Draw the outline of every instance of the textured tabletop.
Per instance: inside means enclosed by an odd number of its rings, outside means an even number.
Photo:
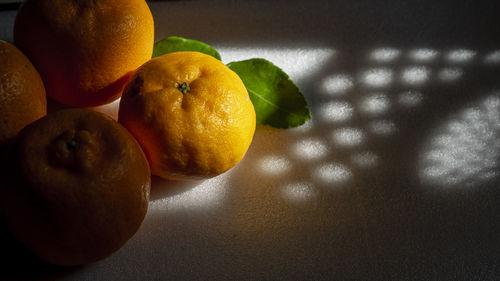
[[[96,280],[498,280],[500,276],[500,190],[499,182],[500,152],[500,6],[496,0],[477,4],[470,1],[337,1],[149,1],[155,21],[156,40],[172,35],[202,40],[218,49],[225,63],[256,57],[266,58],[285,70],[301,89],[312,111],[312,120],[302,127],[286,131],[258,125],[251,148],[241,163],[228,172],[212,179],[194,182],[167,182],[153,177],[152,196],[147,217],[136,235],[119,251],[105,260],[77,268],[58,268],[43,264],[22,250],[4,230],[1,242],[3,259],[2,270],[9,277],[20,279]],[[0,39],[11,41],[15,11],[1,11],[0,16]],[[116,117],[117,102],[98,109]]]

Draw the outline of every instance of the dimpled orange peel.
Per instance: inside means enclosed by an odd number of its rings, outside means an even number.
[[[100,260],[112,254],[125,244],[135,233],[141,224],[147,211],[151,179],[147,160],[139,145],[130,133],[117,122],[103,114],[85,109],[65,109],[47,115],[24,128],[13,145],[9,177],[6,185],[2,187],[2,216],[14,235],[29,249],[45,261],[59,265],[78,265]]]
[[[48,96],[61,103],[72,106],[85,107],[106,104],[116,99],[121,95],[124,85],[135,69],[151,58],[154,41],[154,30],[153,17],[145,0],[25,0],[21,6],[16,17],[14,28],[14,42],[27,56],[38,70],[44,82]]]
[[[42,117],[46,114],[47,108],[46,95],[43,83],[37,71],[25,55],[13,45],[4,41],[0,40],[0,139],[0,146],[14,139],[18,132],[28,124]]]
[[[153,174],[166,179],[196,179],[212,177],[224,172],[237,164],[244,156],[252,141],[256,124],[255,110],[244,85],[239,76],[220,61],[208,55],[197,52],[175,52],[152,59],[138,69],[126,87],[120,102],[118,119],[136,138],[147,155]]]

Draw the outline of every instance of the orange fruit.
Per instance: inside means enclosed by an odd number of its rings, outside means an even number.
[[[49,114],[24,128],[13,145],[11,158],[12,164],[8,184],[2,188],[2,215],[15,236],[32,251],[47,262],[59,265],[74,265],[92,262],[108,256],[117,250],[136,233],[144,218],[147,210],[150,188],[150,172],[147,160],[139,145],[130,133],[117,122],[103,114],[86,109],[66,109]]]
[[[154,41],[154,29],[153,18],[147,3],[143,0],[28,0],[23,2],[16,17],[14,28],[14,42],[31,60],[40,73],[45,84],[48,96],[63,104],[82,107],[102,105],[111,102],[119,97],[127,80],[135,69],[151,58]]]
[[[238,163],[244,156],[251,143],[254,134],[256,123],[255,111],[245,87],[239,76],[220,61],[208,55],[196,52],[175,52],[152,59],[140,67],[135,73],[126,87],[119,105],[118,121],[126,127],[136,138],[148,157],[152,174],[168,179],[208,178],[223,173]]]
[[[14,46],[4,41],[0,40],[0,136],[0,145],[4,144],[14,138],[20,130],[30,123],[40,118],[46,114],[47,108],[45,89],[42,81],[37,71],[25,55],[18,49]]]

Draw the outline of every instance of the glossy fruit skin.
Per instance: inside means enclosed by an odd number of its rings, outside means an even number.
[[[28,124],[46,115],[47,107],[46,95],[44,86],[39,74],[25,55],[13,45],[4,41],[0,40],[0,141],[0,146],[14,139],[18,132]]]
[[[38,70],[45,84],[48,96],[62,104],[78,107],[96,106],[111,102],[120,96],[128,79],[135,69],[151,58],[154,41],[154,28],[153,17],[145,0],[25,0],[21,6],[16,17],[14,28],[14,42],[33,63]]]
[[[147,160],[139,145],[126,129],[110,118],[100,113],[85,109],[64,109],[50,114],[24,128],[13,145],[10,169],[7,184],[2,187],[2,216],[15,236],[29,249],[45,261],[58,265],[74,265],[85,264],[105,258],[119,249],[135,234],[142,222],[147,211],[151,181],[149,168]]]
[[[239,76],[218,60],[208,55],[196,52],[175,52],[152,59],[139,68],[128,84],[120,102],[118,119],[136,138],[147,155],[153,174],[166,179],[196,179],[212,177],[222,173],[236,165],[244,156],[252,141],[256,124],[255,112],[247,91]],[[190,87],[187,91],[182,87],[184,83]]]

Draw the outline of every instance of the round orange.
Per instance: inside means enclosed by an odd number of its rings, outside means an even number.
[[[208,178],[223,173],[238,163],[244,156],[252,141],[256,124],[255,110],[244,85],[239,76],[220,61],[208,55],[196,52],[175,52],[152,59],[138,69],[126,87],[119,106],[118,120],[136,137],[146,154],[153,174],[168,179]]]
[[[82,107],[102,105],[111,102],[119,97],[127,80],[135,69],[151,58],[154,41],[154,28],[153,17],[145,0],[26,0],[22,4],[16,17],[14,28],[14,42],[31,60],[40,73],[45,84],[48,96],[63,104]]]
[[[15,236],[31,250],[45,261],[60,265],[74,265],[92,262],[108,256],[117,250],[136,233],[144,218],[147,210],[150,188],[150,172],[147,160],[139,145],[130,133],[117,122],[103,114],[85,109],[66,109],[49,114],[24,128],[14,144],[12,150],[9,181],[2,191],[2,215]]]
[[[0,136],[0,146],[14,139],[18,132],[27,125],[45,115],[47,110],[46,96],[44,86],[39,74],[25,55],[18,49],[14,46],[4,41],[0,40]]]

